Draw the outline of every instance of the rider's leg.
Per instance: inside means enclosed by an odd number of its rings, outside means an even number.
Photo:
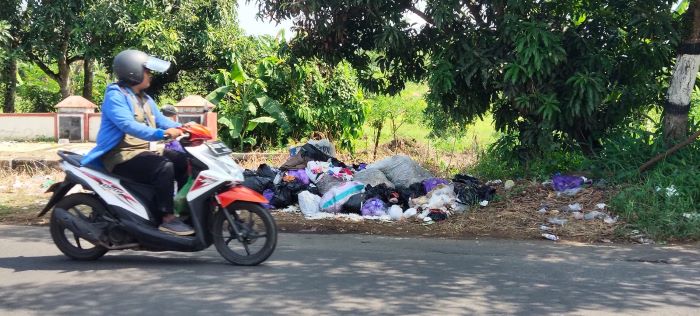
[[[188,176],[187,171],[187,157],[185,153],[180,152],[172,150],[165,149],[163,152],[163,157],[165,157],[173,163],[174,178],[178,186],[178,190],[182,188],[185,184],[187,180]]]
[[[174,174],[174,166],[172,162],[164,157],[151,152],[144,152],[133,158],[116,166],[113,172],[118,175],[131,179],[138,182],[152,185],[155,189],[157,214],[153,214],[162,217],[163,223],[160,227],[163,230],[178,234],[193,234],[192,228],[179,221],[173,214],[173,195],[172,186]]]

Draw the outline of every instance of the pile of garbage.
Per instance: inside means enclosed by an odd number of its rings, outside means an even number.
[[[371,164],[363,163],[348,165],[336,159],[333,144],[325,139],[310,141],[302,146],[290,149],[290,156],[285,163],[276,169],[266,164],[260,165],[257,170],[246,170],[244,185],[262,194],[269,202],[266,208],[294,210],[296,204],[306,219],[347,217],[353,219],[374,219],[390,221],[413,218],[427,222],[446,220],[450,215],[466,211],[469,207],[478,204],[485,205],[495,196],[496,188],[483,184],[474,177],[459,174],[450,179],[437,178],[406,155],[392,156]]]

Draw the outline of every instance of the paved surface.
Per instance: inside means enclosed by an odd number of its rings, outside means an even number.
[[[262,266],[246,268],[227,265],[212,248],[201,253],[174,253],[114,252],[95,262],[75,262],[64,258],[52,244],[46,227],[0,226],[0,315],[39,314],[45,315],[162,314],[322,315],[335,314],[362,315],[392,314],[399,315],[522,314],[539,315],[557,314],[698,315],[700,308],[700,252],[697,247],[611,246],[587,246],[534,241],[404,239],[353,235],[304,235],[282,234],[276,253]]]

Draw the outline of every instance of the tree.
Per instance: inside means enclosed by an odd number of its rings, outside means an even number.
[[[544,152],[560,141],[575,141],[590,155],[599,148],[600,140],[612,128],[625,123],[628,118],[660,103],[663,98],[662,78],[668,74],[665,69],[672,61],[672,48],[678,41],[678,20],[672,11],[673,0],[563,0],[559,1],[513,0],[427,0],[423,10],[418,8],[419,1],[370,1],[348,0],[330,1],[258,0],[261,15],[273,20],[292,19],[299,35],[291,44],[296,55],[313,56],[328,61],[346,60],[359,71],[363,87],[396,93],[404,87],[405,82],[427,80],[430,88],[426,112],[435,131],[447,126],[461,126],[492,112],[497,129],[517,137],[520,147],[531,152]],[[389,85],[376,84],[369,67],[373,65],[372,54],[378,54],[377,63]],[[426,22],[423,26],[409,25],[405,17],[408,13],[416,14]]]
[[[700,0],[685,0],[680,5],[680,14],[687,7],[683,25],[686,27],[683,41],[678,50],[678,55],[676,59],[676,63],[670,83],[664,108],[663,127],[664,139],[667,146],[671,146],[676,143],[683,140],[687,137],[688,123],[688,114],[690,110],[690,101],[700,64]]]
[[[4,10],[0,10],[0,20],[5,21],[4,32],[5,33],[4,40],[0,45],[1,56],[0,61],[2,61],[2,73],[0,76],[3,80],[4,84],[3,103],[3,109],[4,113],[11,113],[15,111],[15,96],[17,84],[17,70],[18,68],[17,61],[20,56],[19,45],[19,37],[25,16],[21,10],[21,2],[18,0],[1,0],[0,5]]]

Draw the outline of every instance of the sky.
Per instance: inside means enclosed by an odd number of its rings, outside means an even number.
[[[270,35],[275,36],[281,29],[285,29],[285,37],[289,39],[292,38],[294,33],[291,30],[292,23],[290,20],[284,21],[281,24],[277,25],[273,22],[259,20],[256,16],[258,12],[257,4],[253,1],[248,4],[245,0],[238,1],[239,8],[238,13],[240,24],[244,31],[249,35]],[[416,23],[416,27],[422,26],[425,22],[413,13],[407,12],[405,17],[409,23]],[[424,1],[419,1],[417,6],[419,10],[425,7]]]

